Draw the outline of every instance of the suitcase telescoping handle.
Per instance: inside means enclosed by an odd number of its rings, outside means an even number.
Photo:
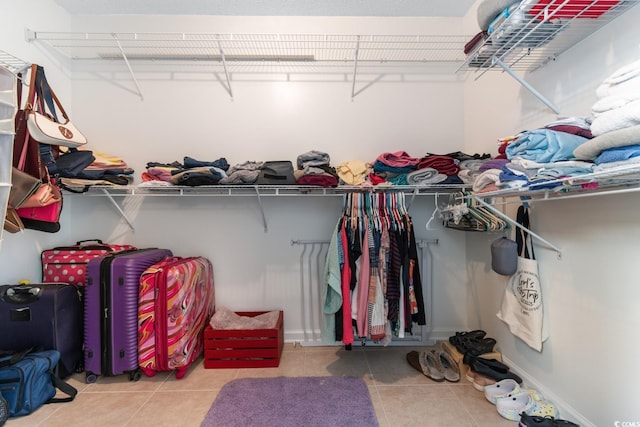
[[[101,245],[103,244],[103,241],[100,239],[88,239],[86,240],[81,240],[76,242],[76,245],[80,245],[79,246],[87,243],[88,242],[94,242]]]
[[[27,303],[38,300],[42,291],[42,287],[32,286],[19,285],[8,288],[3,296],[3,300],[11,303],[15,303],[22,304]]]

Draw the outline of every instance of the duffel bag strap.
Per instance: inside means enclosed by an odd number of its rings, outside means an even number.
[[[46,404],[51,403],[55,403],[68,402],[73,401],[76,396],[78,392],[77,389],[72,386],[57,376],[53,371],[49,371],[51,376],[52,383],[54,387],[60,390],[64,393],[69,397],[59,398],[54,397],[45,402]]]
[[[11,357],[4,360],[0,360],[0,368],[12,365],[18,362],[24,358],[24,357],[35,349],[31,348],[25,349],[27,350],[17,352],[15,351],[10,351],[0,350],[0,357],[10,355]]]

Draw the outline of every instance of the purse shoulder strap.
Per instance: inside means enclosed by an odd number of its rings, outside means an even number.
[[[56,122],[60,122],[57,116],[56,107],[58,108],[65,120],[65,123],[69,121],[67,114],[55,93],[49,84],[43,67],[39,66],[37,69],[36,81],[37,80],[36,86],[39,98],[45,102],[51,114]]]
[[[29,111],[33,109],[36,97],[36,80],[38,65],[36,64],[32,64],[30,70],[30,79],[28,96],[22,114],[24,114],[25,126],[26,124],[26,119]],[[25,166],[29,143],[29,134],[28,129],[25,129],[25,140],[23,144],[18,163],[17,168],[23,171]],[[18,91],[18,100],[20,103],[22,89],[20,84]]]
[[[518,255],[528,259],[535,259],[535,256],[531,240],[530,235],[526,230],[530,229],[529,209],[521,205],[518,209],[516,220],[523,228],[517,227],[516,232],[516,238]]]

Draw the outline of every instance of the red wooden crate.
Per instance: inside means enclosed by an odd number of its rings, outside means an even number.
[[[204,365],[205,369],[231,368],[278,367],[284,343],[283,320],[283,311],[280,311],[277,323],[274,329],[228,330],[213,329],[209,324],[204,330]],[[247,316],[254,317],[267,312],[261,311],[259,312],[235,312],[241,316]]]

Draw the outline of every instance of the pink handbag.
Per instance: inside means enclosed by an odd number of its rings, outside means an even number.
[[[20,205],[20,208],[29,208],[46,206],[56,202],[60,202],[62,199],[60,188],[56,185],[50,182],[41,182],[38,189]]]

